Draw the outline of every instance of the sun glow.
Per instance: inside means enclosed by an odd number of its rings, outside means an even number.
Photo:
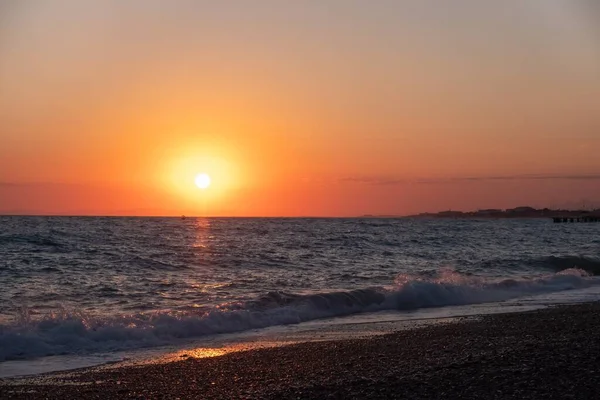
[[[165,194],[174,205],[174,215],[205,216],[230,215],[235,212],[239,195],[248,185],[248,172],[240,170],[239,165],[246,164],[244,159],[241,155],[226,144],[197,141],[173,140],[172,144],[164,149],[160,156],[163,160],[158,177]],[[202,131],[198,128],[191,131]]]
[[[205,173],[201,173],[195,176],[195,184],[198,188],[203,189],[207,189],[211,184],[211,179],[209,175]]]
[[[186,143],[187,144],[174,147],[164,156],[167,161],[163,167],[162,176],[165,188],[174,195],[173,200],[179,204],[181,214],[200,214],[215,213],[225,206],[238,187],[240,182],[244,181],[238,172],[232,160],[236,159],[234,155],[217,148]]]

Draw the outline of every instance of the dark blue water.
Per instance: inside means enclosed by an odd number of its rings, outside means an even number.
[[[0,217],[0,360],[21,359],[57,354],[84,354],[163,345],[182,339],[383,310],[404,310],[501,301],[539,293],[557,293],[597,285],[596,274],[600,274],[600,224],[554,224],[547,220],[486,220],[330,219],[205,219],[37,217]]]

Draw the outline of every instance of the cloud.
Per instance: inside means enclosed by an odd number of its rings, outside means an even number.
[[[0,188],[14,188],[26,186],[29,184],[16,183],[14,182],[1,182],[0,180]]]
[[[547,174],[531,174],[527,175],[502,175],[482,176],[462,177],[413,179],[370,176],[362,176],[346,177],[341,179],[342,182],[346,182],[371,185],[394,185],[417,184],[433,184],[450,183],[473,182],[506,181],[543,180],[600,180],[600,174],[575,174],[569,175]]]
[[[18,182],[4,181],[0,181],[0,189],[6,189],[4,190],[12,189],[16,190],[21,189],[34,189],[38,188],[59,187],[63,187],[68,185],[62,183],[44,182]]]

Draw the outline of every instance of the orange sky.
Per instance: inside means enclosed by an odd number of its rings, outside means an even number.
[[[444,209],[502,208],[527,204],[552,207],[600,204],[600,8],[594,0],[460,1],[446,3],[343,0],[291,2],[260,0],[253,2],[213,1],[13,1],[0,2],[0,213],[136,215],[222,215],[241,216],[403,214]],[[194,186],[194,175],[200,172],[210,173],[214,184],[204,192]]]

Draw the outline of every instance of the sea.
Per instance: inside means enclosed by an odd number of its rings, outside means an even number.
[[[186,357],[196,349],[205,349],[207,354],[219,354],[223,348],[245,348],[298,341],[335,339],[385,333],[419,321],[444,321],[463,316],[527,310],[558,304],[600,300],[600,223],[555,224],[545,219],[444,219],[376,218],[333,219],[317,218],[165,218],[4,216],[0,220],[0,377],[35,374],[114,362],[141,362],[174,353]]]

